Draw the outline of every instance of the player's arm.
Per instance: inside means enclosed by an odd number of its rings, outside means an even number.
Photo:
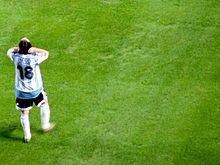
[[[49,51],[43,49],[32,47],[29,49],[29,53],[38,55],[35,57],[39,59],[37,60],[39,64],[48,58],[49,54]]]
[[[34,53],[40,53],[38,54],[43,53],[47,53],[49,56],[49,52],[46,50],[34,47],[32,47],[29,49],[29,53],[33,54]]]
[[[19,51],[19,47],[13,47],[8,50],[9,51],[18,52]]]
[[[12,47],[14,48],[10,48],[7,52],[7,56],[12,60],[13,60],[12,57],[14,53],[19,51],[19,47]]]

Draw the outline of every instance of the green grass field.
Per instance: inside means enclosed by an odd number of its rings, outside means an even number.
[[[77,164],[102,165],[165,165],[193,164],[214,165],[220,165],[220,0],[215,0],[0,0],[0,134],[0,165],[52,164],[73,165]],[[14,82],[15,72],[14,65],[6,55],[7,49],[18,45],[19,40],[26,36],[31,40],[33,46],[43,48],[50,51],[50,58],[41,64],[41,70],[51,109],[51,121],[56,122],[57,126],[53,131],[45,135],[41,133],[40,116],[40,111],[37,107],[31,110],[30,115],[32,139],[29,144],[22,143],[23,132],[20,122],[20,113],[15,108]]]

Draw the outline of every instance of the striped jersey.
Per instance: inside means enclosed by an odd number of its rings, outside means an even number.
[[[12,50],[14,49],[9,49],[7,53],[8,57],[14,62],[15,66],[16,73],[15,78],[15,93],[17,98],[26,99],[36,98],[41,92],[43,88],[43,83],[41,74],[39,64],[48,58],[48,52],[29,54],[20,54],[14,51]]]

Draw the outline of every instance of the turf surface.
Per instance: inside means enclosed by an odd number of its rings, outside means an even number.
[[[104,164],[136,164],[140,165],[147,164],[211,164],[215,165],[220,164],[220,51],[220,1],[216,0],[78,0],[0,0],[0,59],[0,164]],[[30,117],[32,133],[32,141],[28,144],[22,144],[23,133],[20,123],[20,114],[15,109],[14,82],[14,65],[6,55],[8,49],[17,45],[20,39],[24,36],[28,37],[34,46],[50,50],[50,58],[40,65],[44,83],[44,87],[48,93],[51,110],[51,121],[55,121],[57,125],[54,131],[44,135],[40,132],[40,113],[38,108],[31,110]]]

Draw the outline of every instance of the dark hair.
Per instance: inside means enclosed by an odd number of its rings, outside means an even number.
[[[32,47],[30,42],[24,41],[26,40],[21,40],[19,44],[19,52],[18,53],[24,54],[28,54],[28,50]]]

